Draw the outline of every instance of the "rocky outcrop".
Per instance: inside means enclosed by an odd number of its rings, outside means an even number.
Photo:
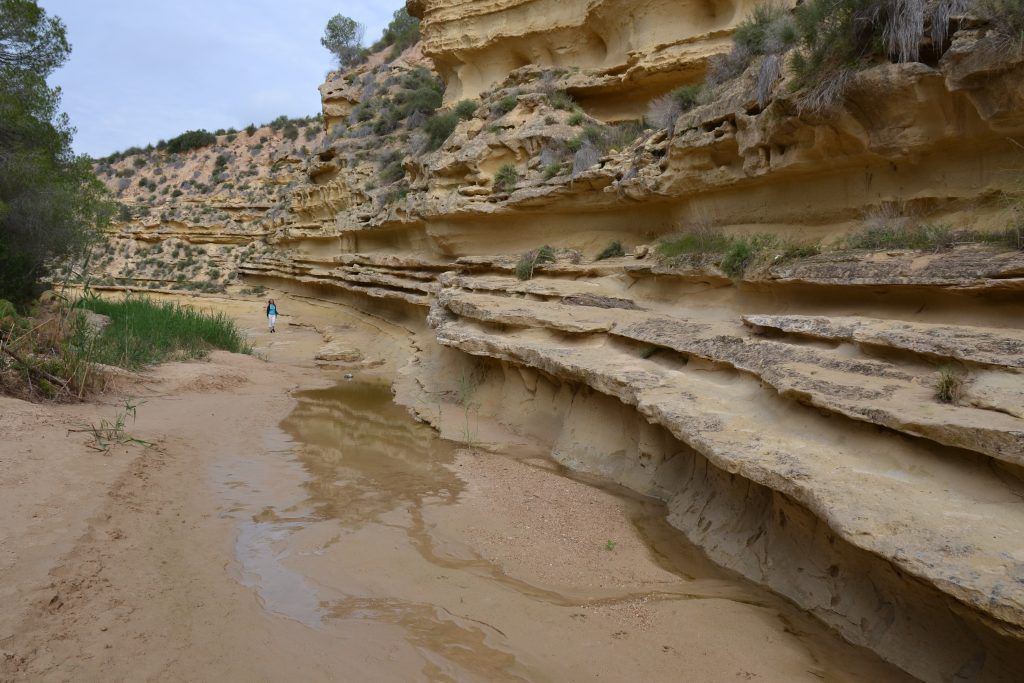
[[[728,2],[704,5],[652,0],[628,2],[621,0],[573,0],[564,3],[545,0],[414,0],[408,8],[422,19],[424,53],[435,61],[448,86],[448,99],[474,98],[493,88],[516,69],[527,65],[564,70],[567,76],[566,90],[607,119],[635,118],[643,112],[642,103],[681,84],[702,79],[709,56],[728,51],[730,30],[748,13],[751,2]]]

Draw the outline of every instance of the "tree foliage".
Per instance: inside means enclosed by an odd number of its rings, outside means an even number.
[[[89,159],[76,156],[71,149],[73,130],[65,114],[59,112],[60,90],[47,86],[46,77],[67,60],[70,50],[63,23],[57,18],[48,16],[35,0],[0,0],[0,297],[22,304],[32,298],[36,282],[47,274],[47,266],[55,259],[75,256],[96,237],[98,228],[108,222],[114,208],[100,182],[94,177]]]
[[[357,64],[363,59],[364,55],[362,44],[365,31],[365,27],[360,23],[341,14],[337,14],[328,21],[321,43],[324,47],[334,54],[341,68],[348,68]]]
[[[389,56],[393,59],[399,55],[406,49],[414,44],[419,40],[420,32],[420,23],[418,19],[409,15],[404,6],[394,12],[392,20],[384,31],[381,41],[384,45],[391,45],[392,49]]]

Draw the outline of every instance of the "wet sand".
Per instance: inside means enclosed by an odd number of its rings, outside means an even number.
[[[260,333],[260,320],[247,311],[242,317],[269,362],[216,353],[209,363],[173,364],[154,374],[143,388],[149,396],[132,433],[160,444],[160,449],[127,449],[100,456],[65,435],[56,473],[25,457],[63,434],[60,424],[32,430],[45,416],[24,410],[24,430],[2,447],[4,460],[21,465],[20,486],[43,490],[63,485],[69,505],[49,521],[27,523],[4,536],[8,597],[18,603],[0,621],[0,676],[4,680],[635,680],[901,680],[901,674],[862,649],[853,648],[793,606],[709,562],[665,523],[660,505],[605,485],[573,478],[539,452],[479,453],[442,440],[390,400],[394,361],[345,382],[337,371],[315,370],[307,361],[319,338],[311,328],[284,325],[274,337]],[[382,332],[352,326],[353,343],[381,346]],[[37,562],[27,563],[32,540],[46,538]],[[384,337],[398,350],[402,331],[389,329]],[[22,499],[12,518],[31,521]],[[67,477],[74,466],[91,476]],[[288,300],[292,311],[315,312]]]

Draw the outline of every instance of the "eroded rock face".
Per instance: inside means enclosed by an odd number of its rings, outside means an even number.
[[[992,50],[991,28],[965,20],[937,63],[880,64],[859,73],[844,103],[825,113],[803,111],[784,72],[765,102],[754,96],[758,61],[664,129],[607,125],[642,113],[650,98],[679,83],[699,81],[709,57],[729,49],[729,32],[750,9],[749,3],[504,0],[415,0],[409,9],[423,18],[423,43],[389,63],[380,55],[322,85],[324,130],[314,131],[306,151],[292,147],[255,165],[267,188],[258,198],[227,191],[215,201],[192,191],[159,203],[167,215],[121,225],[118,264],[181,257],[191,274],[214,267],[238,273],[247,283],[275,286],[402,320],[418,340],[399,397],[415,411],[459,394],[454,377],[479,376],[483,416],[540,443],[571,468],[591,471],[667,502],[671,522],[717,561],[789,597],[844,634],[925,680],[1012,678],[1024,664],[1024,605],[1020,540],[1024,533],[1023,261],[1020,153],[1010,140],[1024,132],[1024,56]],[[920,247],[851,247],[842,240],[873,226],[897,235],[911,215],[920,225],[947,226],[946,237]],[[446,103],[470,100],[438,133],[404,103],[440,98],[441,76]],[[319,362],[358,366],[370,362],[332,331]],[[681,229],[722,245],[667,255],[663,238]]]
[[[668,0],[421,0],[408,5],[422,19],[424,53],[433,58],[449,87],[447,97],[452,101],[476,97],[500,83],[515,69],[528,65],[577,71],[578,84],[569,91],[605,120],[633,118],[642,113],[645,101],[682,83],[700,81],[710,56],[729,50],[729,31],[744,17],[753,3],[748,0],[725,0],[713,2],[675,2]]]
[[[936,373],[913,358],[881,359],[853,349],[806,345],[798,339],[765,339],[734,320],[710,318],[690,296],[670,313],[648,300],[631,309],[601,309],[572,303],[584,283],[548,276],[526,288],[509,281],[503,292],[497,275],[445,276],[430,316],[442,344],[510,367],[528,367],[557,384],[587,388],[626,403],[685,445],[677,461],[618,450],[614,456],[579,430],[575,442],[558,442],[564,460],[670,501],[671,521],[727,565],[772,586],[816,613],[855,642],[867,645],[928,681],[978,664],[977,676],[997,679],[1024,658],[1024,595],[1017,580],[1019,563],[1003,551],[1024,529],[1020,479],[996,476],[970,452],[1017,466],[1024,464],[1024,419],[965,397],[959,404],[942,403],[935,390]],[[746,317],[749,324],[824,338],[848,339],[934,358],[983,364],[969,368],[1005,406],[1020,402],[1014,356],[1020,333],[977,327],[860,319],[763,315]],[[801,571],[831,576],[814,590],[810,576],[797,579],[780,567],[797,557],[808,564]],[[981,621],[962,620],[936,606],[945,602],[970,609]],[[854,564],[871,577],[871,589],[845,577]],[[590,282],[593,291],[623,297],[615,282]],[[518,389],[507,375],[491,380],[511,397]],[[516,413],[497,404],[492,415],[518,425]],[[905,585],[901,573],[913,575],[929,589]],[[815,519],[825,521],[829,530],[819,538]],[[960,634],[972,630],[975,645],[967,646]],[[782,554],[768,561],[757,560],[761,551]],[[942,641],[942,653],[920,656]],[[858,422],[884,426],[882,431],[861,428]],[[738,479],[765,488],[744,488]],[[900,433],[922,438],[902,441]]]

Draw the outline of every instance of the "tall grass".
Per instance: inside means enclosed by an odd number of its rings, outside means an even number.
[[[77,306],[111,317],[111,322],[96,338],[92,351],[92,361],[132,369],[136,369],[174,358],[200,358],[214,348],[239,353],[251,353],[251,348],[234,322],[222,313],[205,313],[183,305],[167,302],[156,302],[144,297],[129,297],[115,301],[93,298],[82,299]]]
[[[234,323],[222,314],[208,314],[173,303],[155,303],[148,298],[130,297],[116,302],[88,297],[74,302],[64,299],[53,305],[44,305],[31,317],[23,317],[0,299],[0,392],[32,399],[74,400],[102,387],[104,375],[96,372],[97,363],[136,369],[173,358],[197,358],[214,348],[249,354],[251,349]],[[87,310],[109,316],[110,322],[101,331],[87,316]]]

